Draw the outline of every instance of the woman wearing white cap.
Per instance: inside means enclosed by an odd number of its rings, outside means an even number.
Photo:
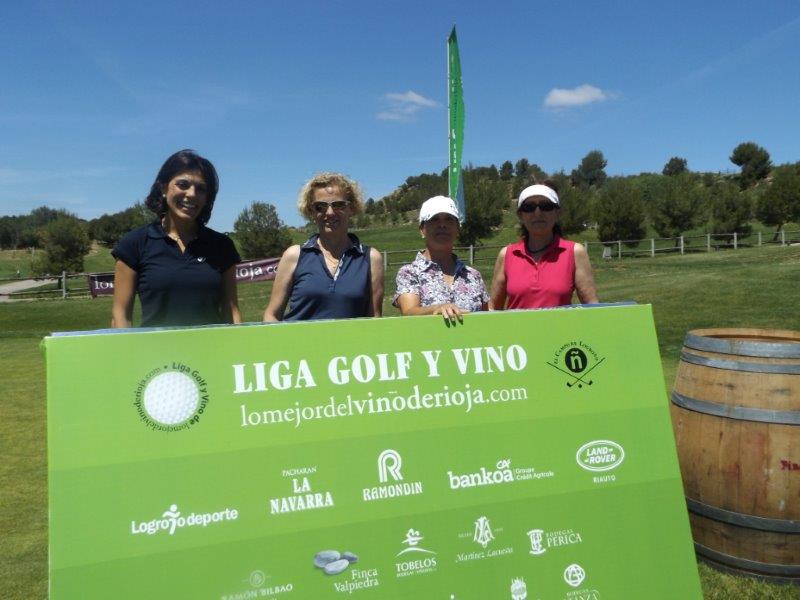
[[[400,309],[402,315],[426,315],[441,314],[446,321],[453,322],[462,318],[463,313],[487,309],[489,297],[485,285],[479,272],[460,261],[453,251],[459,228],[459,214],[454,201],[448,197],[437,196],[424,201],[419,214],[419,228],[426,245],[425,249],[419,252],[413,262],[402,267],[397,273],[396,282],[397,286],[393,304]]]
[[[526,187],[519,196],[517,212],[522,228],[523,239],[502,249],[499,254],[495,265],[491,291],[493,309],[524,309],[553,307],[571,304],[574,291],[582,303],[597,303],[598,299],[588,254],[583,245],[563,239],[557,222],[560,211],[559,198],[554,185],[548,181],[545,185],[539,184]]]

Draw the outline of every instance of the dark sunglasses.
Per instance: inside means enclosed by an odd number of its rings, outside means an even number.
[[[518,209],[519,212],[526,213],[532,213],[538,208],[543,212],[550,212],[554,210],[559,207],[555,203],[548,201],[544,201],[539,203],[533,202],[527,202],[522,204]]]
[[[204,183],[195,182],[187,179],[179,179],[175,181],[175,186],[179,189],[183,191],[188,191],[194,185],[196,193],[204,193],[208,190]]]
[[[313,202],[312,206],[315,212],[320,213],[326,213],[329,207],[335,211],[339,211],[343,210],[348,206],[349,202],[348,200],[336,200],[329,202],[321,201],[317,201]]]

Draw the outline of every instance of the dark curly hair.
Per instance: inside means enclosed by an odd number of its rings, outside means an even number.
[[[196,220],[200,225],[205,225],[210,218],[213,207],[219,187],[219,180],[216,170],[211,162],[190,149],[183,149],[170,156],[161,167],[145,201],[145,205],[160,218],[166,214],[167,210],[165,195],[165,191],[168,184],[177,174],[188,171],[199,171],[202,175],[207,188],[206,203]]]

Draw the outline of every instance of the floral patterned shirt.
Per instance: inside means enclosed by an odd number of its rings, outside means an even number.
[[[456,266],[452,287],[445,282],[442,269],[439,264],[427,259],[422,252],[418,252],[414,261],[400,268],[396,277],[396,291],[392,304],[397,307],[399,295],[408,293],[419,295],[421,307],[452,302],[462,310],[474,312],[480,311],[483,305],[489,301],[489,296],[480,273],[475,269],[466,265],[454,255]]]

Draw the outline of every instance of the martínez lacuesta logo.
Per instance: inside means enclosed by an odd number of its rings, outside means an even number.
[[[189,428],[198,422],[209,401],[206,381],[198,371],[180,362],[173,362],[153,369],[138,382],[135,394],[134,406],[142,421],[155,430],[166,431],[176,431]]]

